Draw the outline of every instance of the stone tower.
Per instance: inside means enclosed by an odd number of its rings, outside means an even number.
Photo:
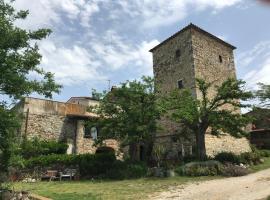
[[[229,78],[236,78],[233,50],[236,48],[230,44],[192,24],[190,24],[149,51],[153,53],[153,66],[155,81],[155,83],[159,92],[164,95],[177,88],[190,88],[194,97],[200,99],[200,93],[195,87],[195,81],[197,77],[213,83],[215,85],[219,85]],[[177,125],[164,118],[160,123],[163,128],[157,135],[157,141],[161,143],[174,151],[183,155],[192,151],[192,142],[188,142],[184,140],[180,141],[173,138],[181,127],[177,127]],[[206,137],[206,146],[208,154],[210,155],[220,151],[226,150],[240,152],[249,150],[248,142],[245,139],[243,148],[236,149],[233,147],[227,147],[233,145],[240,145],[238,143],[243,141],[226,136],[227,142],[209,135]],[[214,95],[215,91],[212,87],[209,92],[210,99]],[[179,150],[179,142],[181,148]]]

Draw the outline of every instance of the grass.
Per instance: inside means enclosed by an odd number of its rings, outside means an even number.
[[[43,196],[57,200],[97,200],[110,199],[110,200],[147,199],[147,196],[155,194],[155,193],[167,190],[170,187],[188,183],[189,182],[203,181],[217,178],[221,177],[181,177],[177,177],[169,178],[148,178],[131,180],[115,181],[91,181],[53,182],[22,183],[16,183],[14,186],[16,190],[24,190]],[[255,172],[269,168],[270,168],[270,157],[268,158],[264,158],[265,162],[262,164],[251,167],[252,172]],[[270,200],[270,197],[267,198]]]
[[[202,181],[217,178],[215,177],[175,177],[171,178],[148,178],[132,180],[114,181],[83,181],[75,182],[77,181],[69,182],[48,182],[26,183],[15,183],[15,190],[23,190],[27,191],[46,197],[51,198],[55,200],[71,200],[75,199],[86,200],[101,200],[106,199],[115,200],[142,199],[146,199],[150,194],[153,195],[154,193],[166,190],[170,187],[173,186],[184,184],[191,181]]]
[[[257,165],[251,166],[251,170],[252,172],[256,172],[262,170],[270,168],[270,157],[264,157],[266,158],[262,158],[264,159],[264,163]]]

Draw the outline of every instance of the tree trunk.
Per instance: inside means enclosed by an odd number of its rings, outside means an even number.
[[[196,137],[197,153],[197,158],[200,160],[205,160],[206,156],[206,152],[205,139],[205,132],[207,132],[203,129],[199,129],[196,133]]]

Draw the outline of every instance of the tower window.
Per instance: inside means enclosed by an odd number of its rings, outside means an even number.
[[[181,53],[180,49],[177,49],[175,53],[175,59],[179,59],[181,55]]]
[[[221,55],[219,55],[219,62],[222,63],[223,61],[223,59]]]
[[[183,89],[184,88],[183,81],[184,80],[179,80],[178,83],[178,89]]]

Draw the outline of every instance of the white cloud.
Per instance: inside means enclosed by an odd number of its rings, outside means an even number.
[[[131,32],[125,33],[121,37],[117,30],[124,29],[132,24],[135,32],[141,27],[147,29],[170,25],[185,18],[189,13],[209,9],[218,11],[224,8],[235,5],[243,1],[243,0],[170,0],[119,0],[115,1],[109,0],[34,0],[29,3],[29,0],[15,0],[16,9],[29,9],[30,13],[29,19],[19,23],[23,26],[28,28],[49,27],[56,30],[52,40],[42,42],[40,47],[43,57],[42,66],[47,70],[54,72],[57,80],[66,85],[70,84],[81,83],[84,81],[93,80],[105,77],[100,75],[106,72],[121,70],[133,67],[136,72],[148,75],[152,75],[152,56],[148,51],[160,42],[155,39],[141,39],[134,42],[127,36]],[[99,13],[101,17],[94,18]],[[59,27],[61,31],[65,30],[65,32],[58,32]],[[94,27],[94,23],[99,25]],[[117,23],[117,28],[113,27]]]
[[[152,28],[172,24],[185,18],[191,12],[204,10],[208,8],[218,12],[221,9],[235,5],[240,5],[238,4],[244,0],[169,0],[171,1],[163,0],[119,0],[115,1],[103,0],[37,0],[29,2],[29,0],[17,0],[15,3],[17,9],[30,9],[29,21],[23,23],[26,27],[31,20],[31,28],[33,27],[44,25],[52,25],[55,23],[62,23],[61,17],[65,17],[69,20],[79,20],[80,24],[85,27],[91,27],[91,19],[94,14],[102,11],[104,17],[108,14],[108,18],[121,20],[125,23],[129,23],[131,19],[137,22],[137,24],[145,28]]]
[[[239,64],[243,67],[250,65],[251,63],[259,57],[261,58],[259,59],[264,59],[268,57],[270,53],[270,41],[264,41],[259,43],[249,51],[241,53],[239,56],[238,61]]]
[[[86,49],[78,46],[74,46],[70,48],[61,47],[57,46],[51,41],[43,41],[40,45],[40,51],[43,56],[41,66],[47,71],[49,71],[55,74],[55,77],[58,82],[64,85],[81,84],[88,81],[99,80],[105,79],[104,75],[98,71],[99,67],[100,67],[100,63],[94,60],[93,58]]]
[[[242,0],[193,0],[194,1],[186,0],[172,0],[168,1],[164,0],[131,0],[127,2],[126,0],[118,0],[119,5],[121,6],[124,12],[128,14],[133,18],[141,18],[143,27],[147,28],[151,28],[166,25],[167,26],[183,19],[191,12],[194,12],[194,10],[203,10],[207,8],[210,8],[216,11],[218,11],[224,8],[232,6],[242,2]]]
[[[261,64],[261,65],[257,67],[257,70],[252,70],[247,73],[243,78],[243,79],[247,81],[249,87],[256,89],[256,84],[260,82],[266,84],[270,84],[270,57],[262,63]]]
[[[137,70],[148,75],[152,75],[152,56],[149,50],[153,47],[160,43],[156,40],[148,41],[144,41],[138,45],[133,44],[119,36],[116,32],[112,31],[108,31],[104,36],[100,38],[98,36],[95,40],[91,41],[91,48],[100,59],[112,70],[117,70],[130,67],[130,66],[137,67]]]
[[[55,24],[63,23],[62,17],[63,17],[71,21],[74,20],[79,20],[82,26],[89,27],[91,18],[93,14],[99,12],[99,8],[98,4],[99,0],[36,0],[29,2],[29,0],[16,0],[14,6],[18,9],[29,10],[30,13],[26,21],[21,21],[19,24],[27,28],[36,28],[46,26],[53,27],[54,23]]]
[[[241,76],[247,83],[247,86],[251,89],[256,89],[257,87],[257,83],[261,82],[266,84],[270,84],[270,41],[265,41],[258,43],[254,48],[246,52],[241,53],[238,57],[237,62],[238,67],[239,66],[240,70],[244,72]]]

